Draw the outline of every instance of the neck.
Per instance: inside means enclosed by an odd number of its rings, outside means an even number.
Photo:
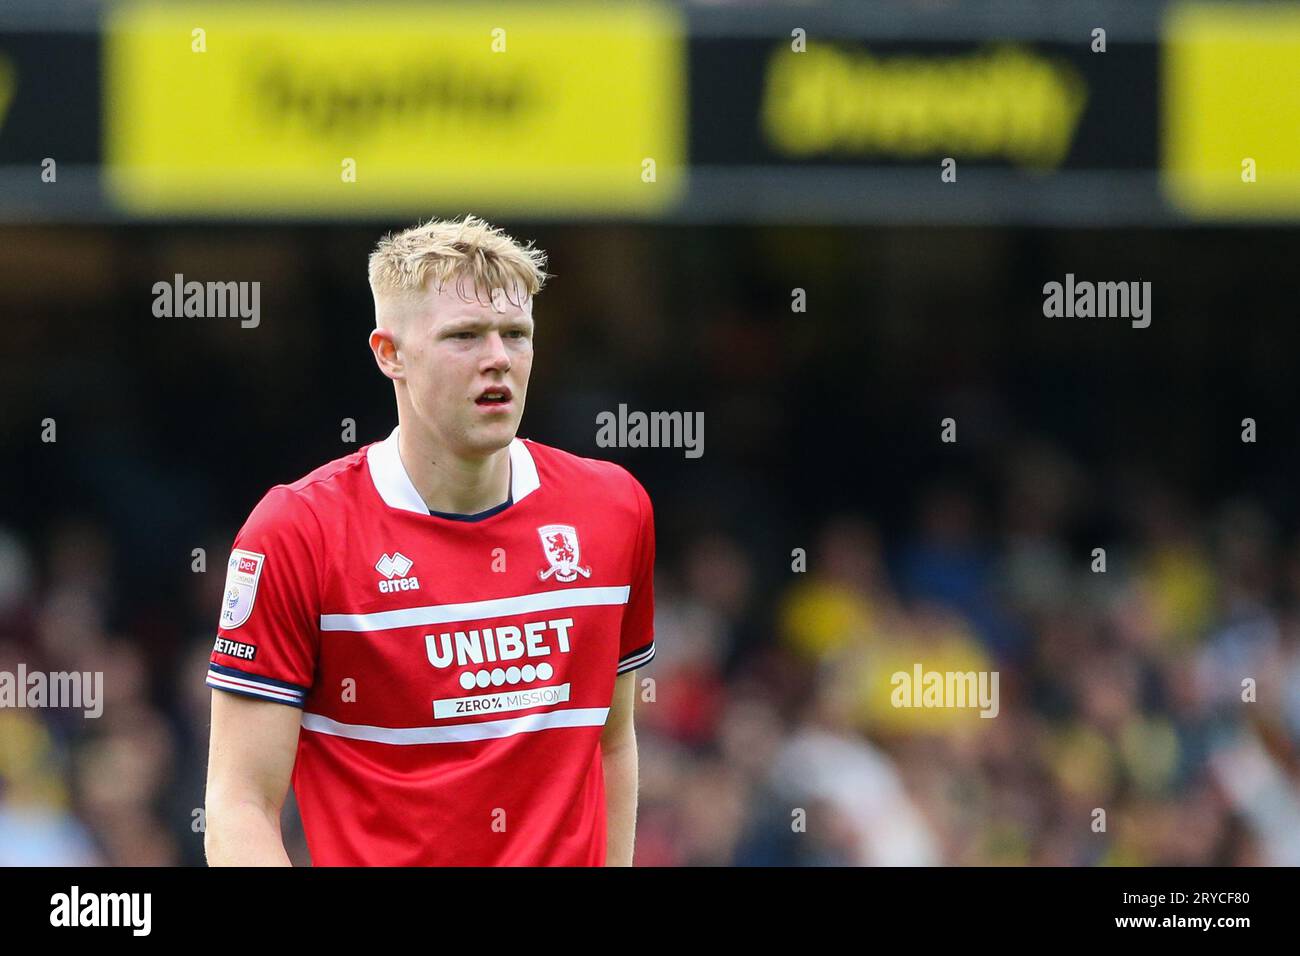
[[[459,514],[475,514],[501,504],[508,498],[511,477],[509,446],[482,456],[466,457],[455,455],[434,441],[403,424],[400,428],[398,446],[401,460],[416,490],[431,511]]]

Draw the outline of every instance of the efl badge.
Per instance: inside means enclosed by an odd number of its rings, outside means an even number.
[[[539,527],[538,529],[545,555],[550,564],[549,570],[538,572],[539,579],[544,581],[554,575],[559,582],[568,583],[575,581],[579,574],[590,578],[590,568],[579,567],[580,551],[577,533],[573,526],[556,524]]]
[[[248,619],[254,604],[258,583],[265,561],[265,555],[235,548],[229,560],[220,623],[221,628],[228,630],[240,627]]]

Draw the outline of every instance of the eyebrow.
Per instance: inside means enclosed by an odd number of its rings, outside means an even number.
[[[506,328],[534,328],[534,322],[532,318],[527,316],[522,316],[505,320],[490,319],[479,316],[466,316],[449,320],[439,331],[444,332],[450,332],[483,329],[491,326],[500,325]]]

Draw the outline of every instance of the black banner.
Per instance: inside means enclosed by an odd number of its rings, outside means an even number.
[[[1060,170],[1155,170],[1157,163],[1158,47],[1150,43],[1110,45],[1106,52],[1092,52],[1085,36],[1078,44],[1016,40],[973,43],[929,42],[877,42],[854,38],[810,39],[803,52],[794,52],[791,39],[696,37],[689,45],[692,166],[932,166],[940,159],[1045,172]]]
[[[33,165],[35,176],[42,159],[53,158],[58,164],[97,165],[101,162],[101,38],[99,34],[51,32],[0,32],[0,165]]]
[[[524,946],[535,932],[553,936],[557,916],[626,910],[631,900],[649,900],[651,913],[636,919],[631,932],[641,938],[697,936],[711,929],[732,944],[782,929],[867,939],[885,931],[895,943],[963,942],[978,950],[1010,941],[1059,945],[1085,938],[1167,940],[1179,947],[1195,937],[1230,949],[1288,927],[1283,901],[1294,871],[1271,869],[738,869],[633,869],[253,870],[0,870],[0,923],[10,944],[37,938],[117,939],[127,945],[144,936],[166,942],[192,943],[222,924],[254,928],[261,942],[291,938],[296,945],[352,939],[375,941],[403,931],[435,930],[440,947],[448,945],[444,932],[461,930],[482,948],[496,931]]]

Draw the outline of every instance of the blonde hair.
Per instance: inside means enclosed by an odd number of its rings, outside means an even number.
[[[549,275],[545,271],[546,253],[531,244],[523,246],[500,229],[471,214],[467,214],[460,220],[434,220],[382,237],[369,258],[369,281],[378,309],[381,298],[417,296],[428,288],[429,281],[433,280],[435,290],[440,291],[448,280],[454,278],[456,291],[464,297],[462,281],[472,279],[476,301],[481,291],[491,298],[499,289],[512,304],[518,305],[540,292]],[[521,292],[518,299],[510,297]]]

